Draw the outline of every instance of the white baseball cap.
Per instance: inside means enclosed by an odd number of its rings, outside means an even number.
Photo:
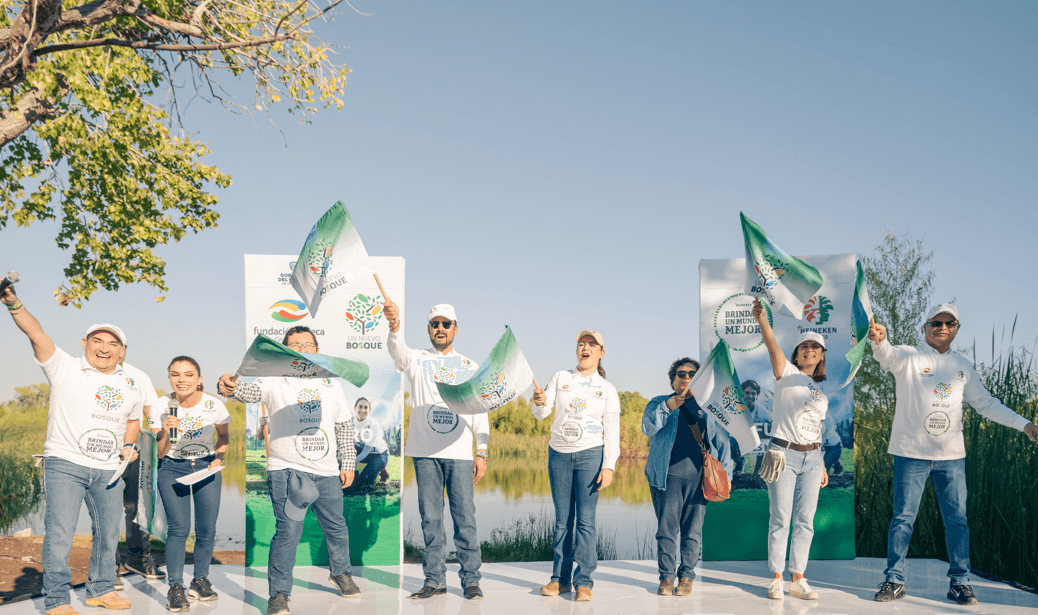
[[[96,324],[91,326],[86,332],[85,339],[89,339],[92,334],[99,331],[104,331],[110,333],[116,337],[123,346],[127,346],[126,336],[120,328],[114,325],[105,323],[107,324]]]
[[[588,330],[586,329],[581,331],[578,335],[576,339],[577,342],[580,342],[584,337],[589,336],[593,337],[597,341],[600,346],[604,348],[604,341],[602,336],[599,332],[592,330]]]
[[[824,348],[826,347],[825,341],[824,337],[820,334],[816,332],[812,331],[803,331],[800,340],[797,344],[797,348],[798,347],[805,342],[810,341],[816,342]]]
[[[439,304],[432,307],[428,319],[431,320],[436,317],[444,317],[451,321],[455,321],[457,320],[454,307],[449,304]]]
[[[926,316],[926,321],[929,321],[939,314],[946,313],[954,317],[955,320],[961,320],[958,310],[953,304],[947,303],[941,303],[929,309]]]

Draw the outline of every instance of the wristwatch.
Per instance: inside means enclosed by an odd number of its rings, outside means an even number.
[[[488,451],[486,450],[480,450],[476,452],[476,456],[482,458],[485,460],[489,459],[488,458]]]
[[[216,453],[215,456],[215,458],[220,460],[222,463],[224,460],[225,454],[223,453]]]

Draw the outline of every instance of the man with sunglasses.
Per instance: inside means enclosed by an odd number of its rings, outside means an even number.
[[[875,596],[875,601],[888,602],[905,597],[905,560],[925,483],[929,476],[933,482],[942,513],[949,556],[950,585],[947,598],[963,605],[977,604],[978,600],[969,585],[969,532],[966,516],[967,489],[965,475],[965,451],[962,433],[962,403],[966,402],[985,418],[1024,432],[1032,442],[1038,442],[1038,427],[1002,404],[987,391],[970,361],[949,351],[960,325],[959,312],[954,305],[944,303],[930,309],[924,324],[925,342],[916,347],[891,345],[887,340],[885,326],[873,323],[869,332],[873,353],[880,366],[895,375],[897,396],[888,452],[894,456],[894,492],[893,515],[889,529],[886,579]]]
[[[422,588],[411,595],[411,599],[425,599],[446,593],[446,540],[443,522],[445,489],[450,503],[461,582],[466,598],[473,600],[483,598],[479,585],[481,558],[476,528],[473,484],[481,479],[486,471],[489,424],[487,415],[459,415],[451,412],[441,400],[435,383],[459,384],[470,377],[479,366],[455,351],[452,346],[458,327],[454,307],[448,304],[435,305],[430,311],[427,328],[432,347],[425,350],[413,350],[406,345],[401,327],[398,305],[387,299],[383,310],[390,327],[388,349],[397,370],[406,374],[410,382],[413,407],[408,427],[405,455],[413,458],[424,542],[423,559],[424,584]],[[478,451],[474,459],[472,452],[474,440]]]

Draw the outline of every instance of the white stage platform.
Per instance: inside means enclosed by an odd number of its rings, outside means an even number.
[[[456,563],[448,566],[448,594],[424,601],[410,601],[407,596],[422,585],[421,565],[357,568],[357,583],[363,594],[359,599],[344,599],[329,585],[327,570],[313,567],[296,567],[294,588],[289,605],[295,615],[351,613],[367,614],[476,615],[544,614],[549,615],[676,614],[690,613],[744,615],[754,614],[843,615],[869,614],[930,615],[961,613],[1038,615],[1038,595],[976,577],[971,583],[981,604],[965,608],[945,599],[947,563],[935,560],[909,560],[907,597],[892,604],[876,603],[871,599],[882,579],[883,560],[859,558],[853,561],[812,561],[808,579],[821,598],[814,602],[788,598],[778,601],[766,599],[766,562],[710,562],[701,566],[690,598],[655,596],[658,580],[654,561],[601,561],[595,575],[594,602],[574,603],[572,594],[549,598],[538,595],[539,587],[550,579],[550,562],[482,565],[484,600],[466,601],[459,586]],[[221,597],[213,603],[192,602],[192,613],[264,615],[267,596],[266,569],[246,570],[239,566],[212,566],[210,578]],[[165,581],[148,581],[136,575],[124,577],[128,588],[122,593],[134,602],[130,614],[165,614]],[[42,598],[0,606],[1,615],[35,615],[44,613]],[[73,605],[84,615],[99,615],[103,610],[84,606],[84,589],[73,591]]]

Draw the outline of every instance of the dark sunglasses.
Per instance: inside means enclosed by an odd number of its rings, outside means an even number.
[[[442,326],[444,330],[448,330],[452,327],[453,323],[452,322],[430,321],[429,324],[430,327],[435,330]]]
[[[683,370],[676,373],[677,377],[682,378],[691,378],[698,372],[694,371],[683,371]]]
[[[942,327],[955,328],[960,324],[956,321],[943,321],[933,320],[928,323],[932,328],[937,329]]]

